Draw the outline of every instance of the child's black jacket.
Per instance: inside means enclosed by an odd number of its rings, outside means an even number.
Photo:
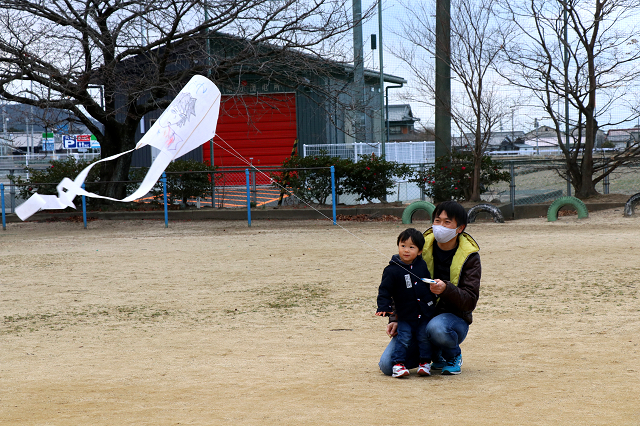
[[[435,305],[436,297],[430,290],[429,284],[420,280],[420,278],[430,278],[430,274],[422,256],[418,256],[411,265],[404,264],[396,253],[391,259],[388,266],[384,269],[377,299],[377,312],[396,312],[398,320],[405,321],[421,319],[429,319],[435,315]]]

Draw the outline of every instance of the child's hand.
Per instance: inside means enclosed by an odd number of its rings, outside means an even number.
[[[397,335],[397,327],[398,323],[396,322],[392,322],[386,325],[386,331],[389,337],[390,338],[395,337],[393,336]]]
[[[381,316],[386,317],[391,315],[393,313],[391,312],[376,312],[375,315],[377,316]]]

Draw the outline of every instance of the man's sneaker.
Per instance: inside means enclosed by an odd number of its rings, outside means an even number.
[[[442,375],[457,375],[461,373],[461,366],[463,363],[461,354],[451,360],[447,361],[447,365],[442,368]]]
[[[392,377],[397,378],[399,378],[407,376],[410,374],[409,370],[402,364],[397,364],[393,366],[392,373]]]
[[[423,363],[421,364],[420,364],[417,370],[417,374],[420,376],[430,376],[431,374],[430,369],[431,371],[431,367],[430,363]]]
[[[439,355],[432,363],[431,366],[431,370],[442,370],[447,364],[446,360],[441,356],[443,355]]]

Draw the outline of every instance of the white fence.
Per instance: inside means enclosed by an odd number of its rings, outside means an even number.
[[[538,149],[533,149],[525,149],[510,151],[487,151],[486,154],[490,156],[557,156],[562,155],[562,150],[559,148],[550,148]],[[593,151],[595,153],[612,153],[618,150],[614,148],[594,148]]]
[[[54,153],[56,154],[48,153],[37,153],[39,154],[21,155],[0,156],[0,169],[11,169],[22,168],[26,166],[37,167],[40,165],[47,165],[52,160],[63,160],[69,157],[74,157],[78,160],[92,160],[100,157],[100,153]]]
[[[432,164],[435,160],[435,142],[394,142],[385,144],[385,156],[386,160],[406,164],[423,164],[427,163]],[[370,155],[373,153],[380,157],[382,153],[382,144],[352,143],[354,144],[333,144],[303,145],[303,157],[318,155],[324,153],[329,156],[333,156],[347,159],[349,158],[356,162],[363,155]]]
[[[78,160],[86,160],[90,161],[101,157],[99,153],[56,153],[56,155],[40,153],[38,154],[22,155],[0,156],[0,183],[8,184],[10,182],[6,175],[16,175],[24,178],[28,178],[28,173],[24,170],[27,166],[33,169],[43,169],[49,167],[51,160],[63,160],[69,157],[74,157]]]

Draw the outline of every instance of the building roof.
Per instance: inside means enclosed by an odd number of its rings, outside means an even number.
[[[514,142],[520,139],[524,139],[524,131],[493,131],[491,135],[487,144],[490,147],[500,147],[503,141]],[[452,146],[467,146],[474,143],[475,137],[473,133],[464,133],[464,136],[452,137]]]
[[[529,150],[533,149],[533,147],[524,143],[514,143],[513,146],[519,149],[522,149]]]
[[[385,83],[402,84],[406,84],[408,81],[401,77],[389,74],[383,73],[383,78]],[[378,82],[380,74],[379,71],[372,70],[364,68],[364,76],[367,81],[373,80]],[[347,63],[344,67],[345,72],[349,74],[354,74],[354,66]]]
[[[408,104],[399,104],[397,105],[388,105],[389,117],[388,119],[390,123],[395,122],[413,122],[420,121],[420,118],[414,117],[412,113],[411,106]]]
[[[535,140],[536,137],[540,138],[543,137],[554,137],[556,134],[556,130],[554,127],[543,125],[525,134],[525,139],[529,140],[531,139]],[[564,132],[560,131],[560,135],[564,135]]]
[[[0,134],[0,143],[9,146],[16,148],[32,146],[42,146],[42,133],[34,132],[33,135],[29,133],[7,133],[5,138],[5,134]]]
[[[634,134],[638,134],[640,132],[640,128],[635,128],[629,129],[609,129],[606,135],[606,139],[611,142],[620,141],[628,141],[634,139]]]

